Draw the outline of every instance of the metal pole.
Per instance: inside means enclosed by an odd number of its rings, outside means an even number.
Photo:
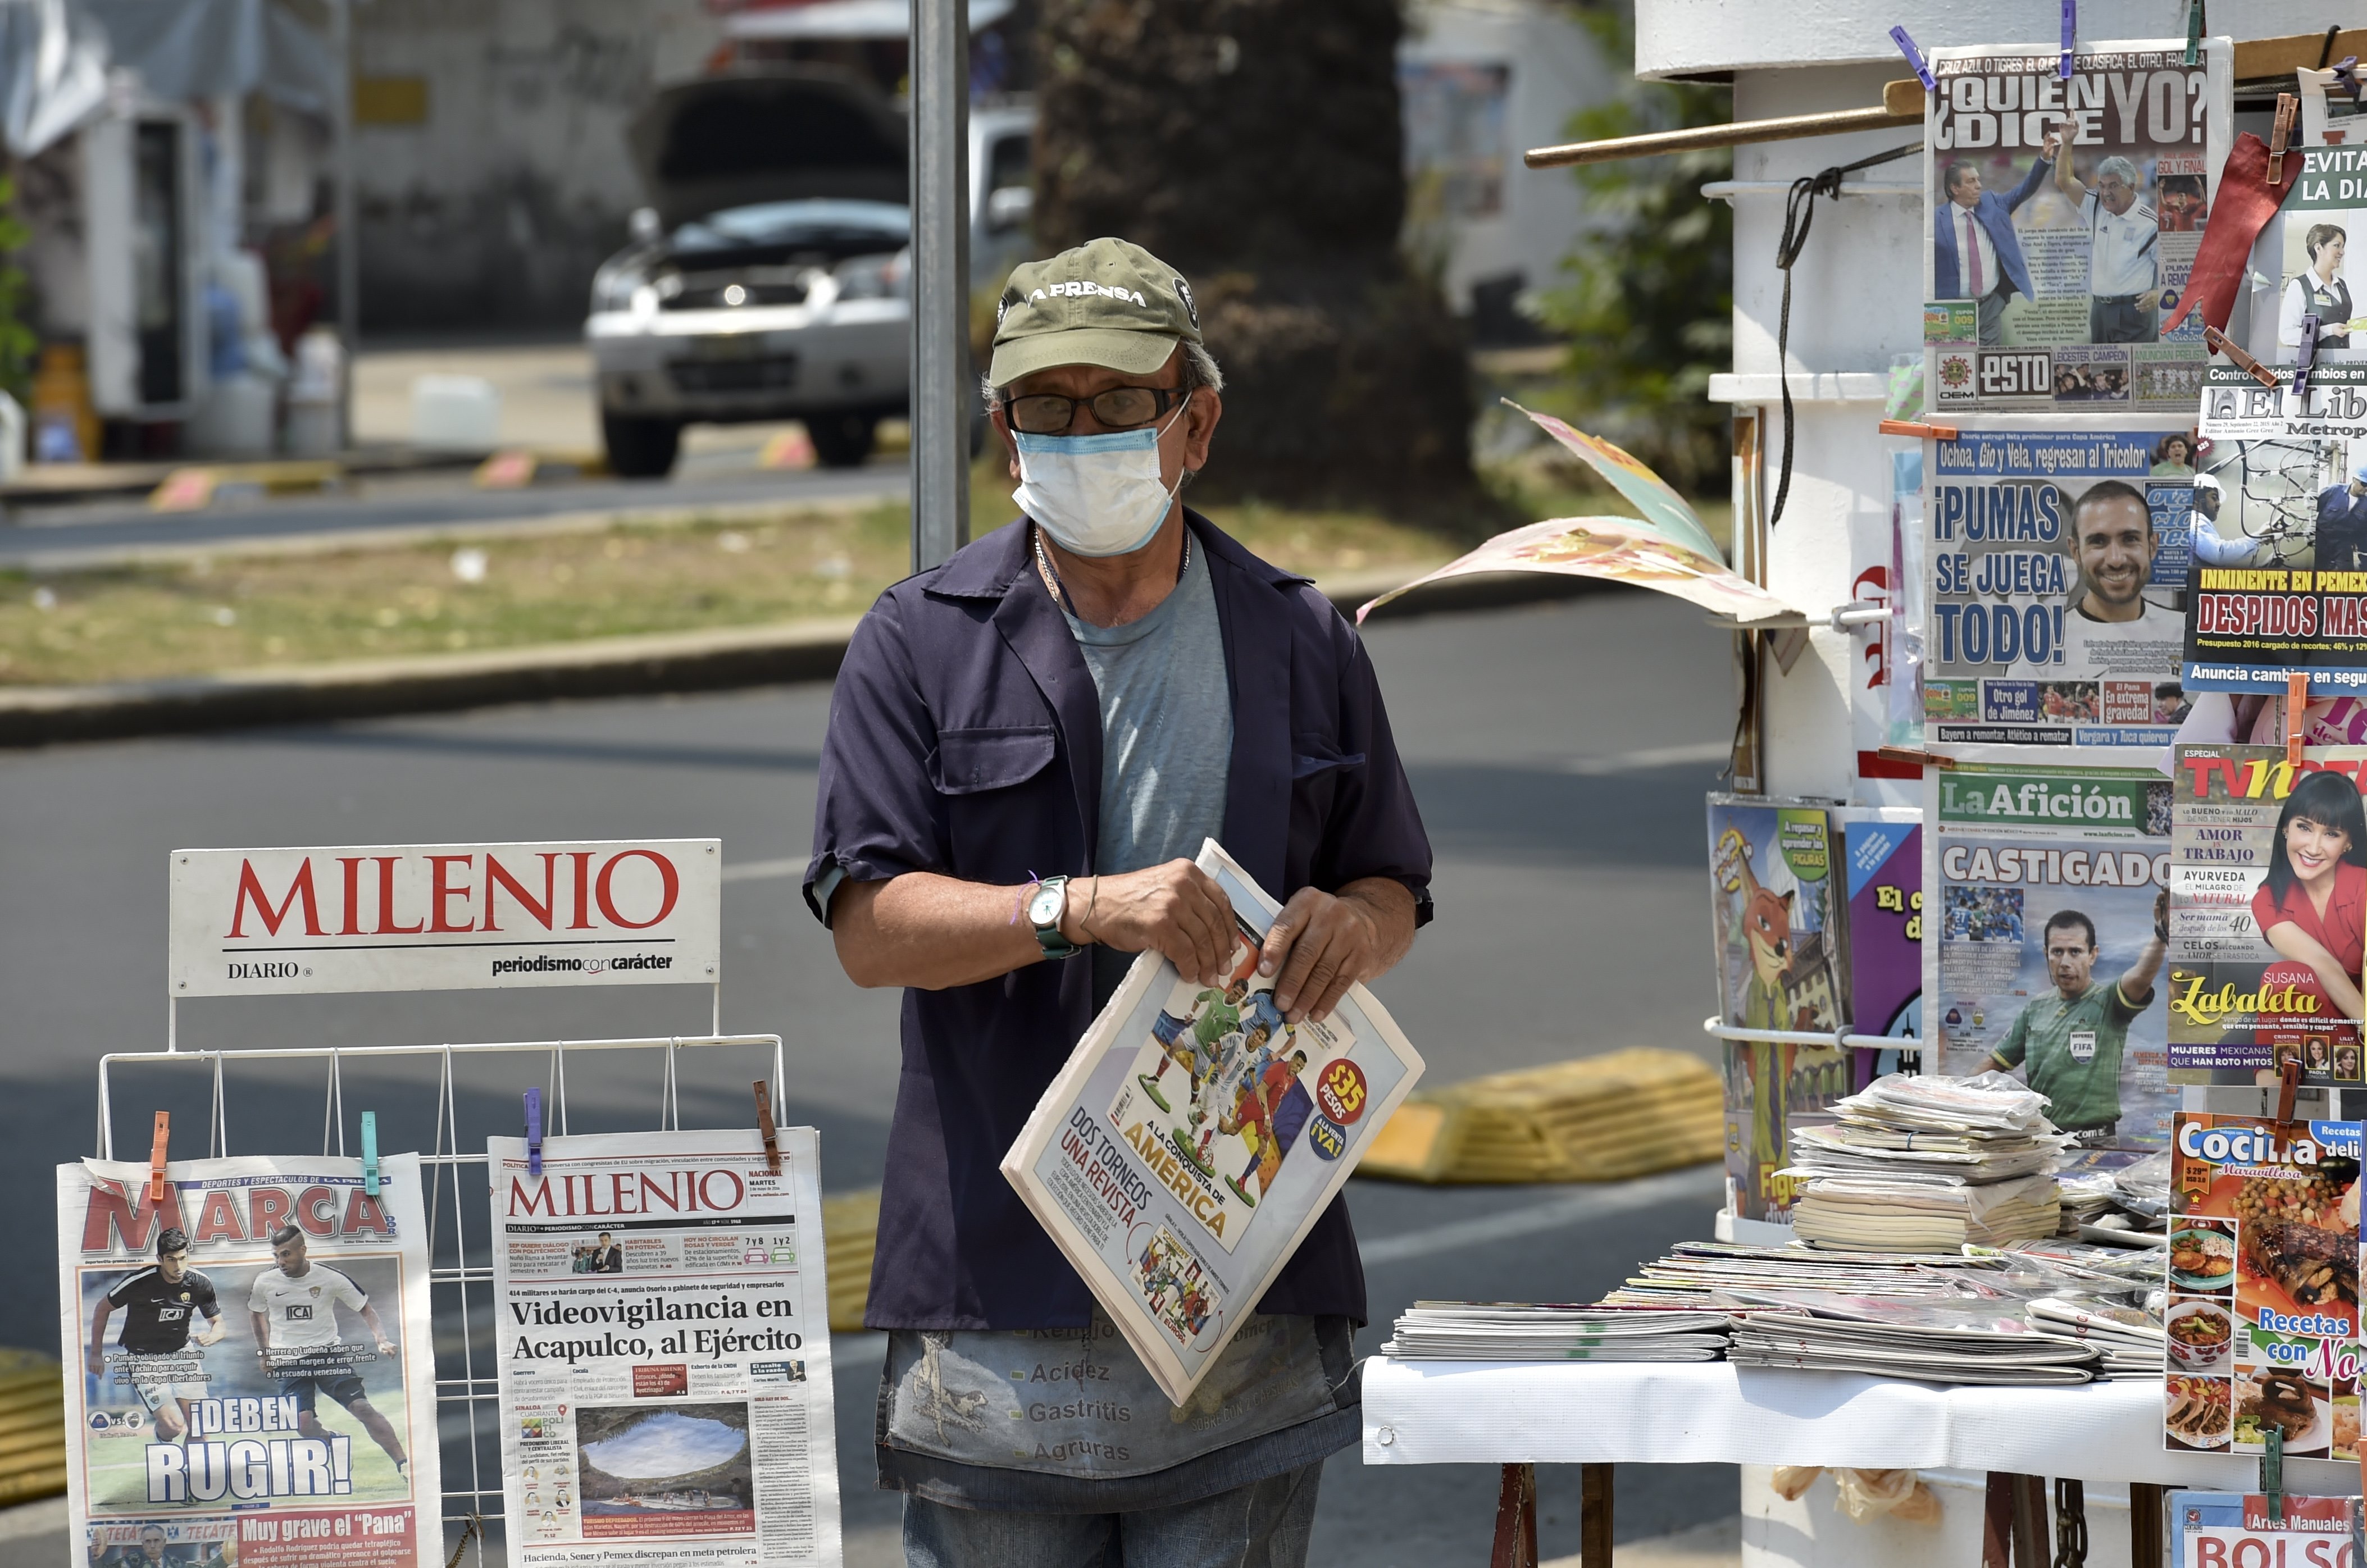
[[[351,19],[352,0],[328,0],[330,51],[336,74],[332,92],[336,287],[339,335],[343,344],[338,438],[340,450],[352,446],[354,364],[359,344],[357,216],[355,183],[353,83],[355,69]]]
[[[912,426],[912,564],[915,572],[934,566],[968,541],[968,413],[975,392],[968,388],[968,311],[969,203],[968,0],[912,0],[910,39],[912,209],[913,224]]]

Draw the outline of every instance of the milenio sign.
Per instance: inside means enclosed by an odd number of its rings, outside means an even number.
[[[678,840],[174,851],[170,859],[170,985],[175,997],[651,984],[715,984],[719,973],[720,840]]]

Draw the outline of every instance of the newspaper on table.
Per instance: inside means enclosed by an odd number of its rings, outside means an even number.
[[[2192,439],[2187,423],[1999,421],[1963,422],[1959,437],[1927,444],[1923,558],[1928,589],[1922,670],[1927,738],[1946,746],[2032,745],[2151,753],[2169,742],[2187,709],[2178,673],[2187,622],[2179,598],[2188,584],[2193,488]]]
[[[2187,746],[2175,750],[2169,992],[2169,1068],[2173,1084],[2255,1084],[2272,1078],[2283,1060],[2299,1061],[2306,1082],[2356,1086],[2362,1082],[2360,997],[2363,942],[2355,911],[2367,903],[2367,820],[2362,820],[2360,779],[2367,747],[2310,748],[2293,767],[2281,746]],[[2331,834],[2345,834],[2352,841],[2337,847]]]
[[[2086,1145],[2124,1148],[2163,1145],[2177,1097],[2166,1079],[2167,1008],[2163,998],[2171,822],[2169,781],[2150,769],[2054,767],[1968,762],[1926,772],[1927,909],[1925,1020],[1941,1044],[1937,1071],[1965,1077],[1993,1068],[2017,1076],[2051,1100],[2048,1120]]]
[[[1258,974],[1259,947],[1280,907],[1211,839],[1196,858],[1230,899],[1237,932],[1223,987],[1190,984],[1158,953],[1143,953],[1043,1097],[1000,1168],[1174,1404],[1182,1406],[1352,1172],[1362,1154],[1423,1072],[1423,1060],[1365,987],[1353,987],[1327,1021],[1289,1023],[1272,999],[1273,978]]]
[[[2204,40],[2198,64],[2186,65],[2184,39],[2094,43],[2072,56],[2067,77],[2056,50],[1986,46],[1933,49],[1926,137],[1929,215],[1925,271],[1927,380],[1942,412],[2010,409],[2191,409],[2205,352],[2198,321],[2162,333],[2200,247],[2232,132],[2232,46],[2224,39]]]
[[[523,1138],[488,1139],[504,1511],[513,1568],[580,1568],[619,1562],[739,1568],[839,1564],[842,1551],[816,1133],[787,1127],[777,1136],[782,1169],[775,1176],[754,1130],[669,1131],[548,1138],[537,1177]]]
[[[152,1201],[147,1165],[91,1160],[57,1168],[61,1303],[66,1374],[69,1532],[95,1563],[118,1548],[120,1561],[167,1561],[164,1551],[248,1568],[429,1568],[444,1560],[427,1231],[417,1155],[385,1156],[373,1198],[359,1160],[327,1156],[244,1157],[168,1163],[162,1202]]]
[[[2271,1430],[2280,1430],[2286,1457],[2357,1459],[2360,1413],[2359,1280],[2360,1229],[2352,1193],[2361,1173],[2361,1123],[2356,1121],[2279,1123],[2265,1118],[2180,1111],[2171,1153],[2173,1201],[2168,1248],[2168,1378],[2165,1392],[2165,1448],[2260,1455]]]

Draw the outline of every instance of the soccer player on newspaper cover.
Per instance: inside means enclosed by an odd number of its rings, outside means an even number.
[[[157,1438],[167,1442],[179,1441],[188,1431],[187,1402],[206,1396],[200,1353],[229,1333],[210,1279],[188,1266],[188,1240],[182,1229],[166,1228],[156,1235],[156,1264],[126,1275],[94,1304],[87,1356],[88,1371],[98,1377],[106,1372],[105,1333],[114,1312],[126,1314],[116,1343],[124,1355],[123,1371],[153,1417]],[[202,1315],[210,1326],[192,1337],[192,1319]]]
[[[373,1406],[345,1349],[336,1314],[340,1306],[359,1314],[381,1358],[392,1358],[397,1352],[368,1295],[345,1273],[309,1260],[304,1232],[288,1224],[271,1236],[276,1266],[257,1271],[247,1302],[263,1373],[277,1381],[281,1394],[298,1399],[300,1431],[309,1438],[326,1438],[317,1415],[317,1395],[324,1393],[350,1412],[393,1461],[398,1474],[407,1474],[408,1457],[390,1421]]]
[[[1160,1052],[1128,1085],[1161,1109],[1181,1158],[1234,1183],[1234,1201],[1264,1202],[1263,1177],[1308,1135],[1280,1028],[1326,1020],[1352,983],[1369,982],[1404,956],[1429,908],[1431,851],[1358,634],[1305,579],[1262,562],[1176,498],[1211,456],[1224,388],[1184,278],[1138,245],[1104,238],[1014,272],[1002,298],[987,394],[1025,515],[883,593],[855,634],[832,698],[805,893],[856,984],[903,987],[900,1077],[866,1324],[889,1332],[878,1435],[881,1485],[903,1491],[906,1561],[936,1568],[1126,1560],[1131,1568],[1182,1568],[1222,1560],[1287,1568],[1303,1563],[1323,1460],[1361,1435],[1352,1329],[1367,1315],[1363,1274],[1342,1201],[1319,1216],[1184,1408],[1173,1407],[997,1166],[1138,953],[1156,951],[1173,964],[1192,1002],[1155,1021]],[[1145,1299],[1186,1342],[1222,1309],[1185,1246],[1154,1235],[1129,1239]],[[1223,887],[1191,860],[1212,837],[1285,906],[1264,939],[1244,938]],[[1270,980],[1276,1021],[1249,998]],[[1252,1085],[1239,1075],[1273,1041]]]

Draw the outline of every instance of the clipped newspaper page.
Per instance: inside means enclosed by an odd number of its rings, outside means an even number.
[[[1238,938],[1223,987],[1194,986],[1157,953],[1143,953],[1048,1090],[1000,1167],[1173,1403],[1184,1404],[1425,1068],[1418,1053],[1364,986],[1353,987],[1327,1021],[1285,1022],[1256,965],[1261,943],[1280,907],[1211,839],[1196,860],[1223,887],[1234,909]]]
[[[489,1138],[498,1380],[509,1560],[514,1568],[566,1568],[611,1563],[709,1568],[835,1567],[842,1555],[816,1132],[787,1127],[778,1134],[781,1172],[771,1174],[759,1134],[752,1130],[668,1131],[548,1138],[536,1176],[524,1138]]]
[[[428,1568],[444,1561],[426,1226],[417,1155],[383,1157],[378,1196],[368,1195],[360,1160],[328,1156],[245,1157],[168,1163],[162,1202],[152,1201],[148,1166],[86,1160],[57,1168],[60,1288],[66,1376],[70,1530],[92,1562],[232,1562],[241,1568]]]

